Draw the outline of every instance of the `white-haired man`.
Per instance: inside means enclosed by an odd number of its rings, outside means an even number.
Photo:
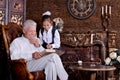
[[[28,60],[27,63],[28,68],[30,72],[34,71],[43,70],[43,69],[45,70],[46,80],[57,80],[57,76],[58,76],[60,80],[66,80],[68,79],[68,75],[64,68],[60,58],[57,54],[53,53],[50,54],[42,57],[42,53],[45,49],[41,46],[37,37],[36,36],[36,29],[37,23],[32,20],[27,20],[24,22],[23,29],[23,36],[15,39],[11,44],[10,46],[10,50],[11,58],[12,60],[17,59],[23,58]]]

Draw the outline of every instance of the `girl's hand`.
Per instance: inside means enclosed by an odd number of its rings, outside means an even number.
[[[48,48],[46,49],[51,49],[52,48],[52,44],[48,44],[46,47]]]

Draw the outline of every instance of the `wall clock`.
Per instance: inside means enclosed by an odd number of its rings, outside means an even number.
[[[96,1],[94,0],[68,0],[67,2],[68,10],[72,16],[78,19],[85,19],[90,17],[94,12],[96,8]]]

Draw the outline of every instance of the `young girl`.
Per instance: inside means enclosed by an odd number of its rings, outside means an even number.
[[[40,42],[44,48],[49,49],[55,48],[59,48],[60,46],[60,35],[57,29],[54,28],[53,23],[51,19],[51,14],[48,10],[47,12],[43,13],[42,18],[42,23],[43,27],[44,28],[40,29],[39,34]]]

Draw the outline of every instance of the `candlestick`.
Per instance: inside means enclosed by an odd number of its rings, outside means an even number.
[[[108,6],[106,4],[105,10],[107,15],[107,10],[108,12],[107,8]]]
[[[93,44],[93,38],[94,34],[91,34],[91,44]]]
[[[102,7],[102,11],[103,11],[104,8],[104,13],[102,12],[103,16],[101,17],[102,23],[102,25],[104,29],[105,32],[106,30],[106,54],[109,53],[108,40],[108,32],[109,22],[111,15],[111,6],[105,5],[103,9]],[[91,40],[91,42],[92,42],[92,41]]]
[[[102,15],[104,15],[104,7],[102,5]]]
[[[111,6],[109,6],[109,13],[111,16]]]

